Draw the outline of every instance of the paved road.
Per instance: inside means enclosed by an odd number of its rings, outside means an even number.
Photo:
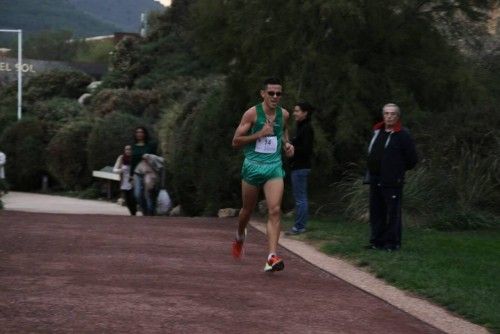
[[[0,217],[0,332],[8,333],[234,333],[441,333],[437,329],[379,299],[312,265],[284,249],[279,249],[286,261],[286,269],[281,273],[267,274],[262,271],[265,257],[265,236],[254,229],[250,229],[245,260],[236,263],[230,256],[230,242],[236,223],[235,219],[136,217],[55,214],[2,211]]]
[[[275,331],[293,333],[435,333],[437,328],[447,333],[467,334],[488,332],[484,328],[470,323],[424,300],[399,290],[342,260],[324,255],[308,245],[293,238],[282,237],[280,243],[289,250],[281,249],[286,259],[286,270],[276,275],[262,274],[265,245],[264,232],[264,226],[255,221],[249,239],[247,257],[239,264],[229,257],[229,244],[235,229],[235,220],[222,219],[147,217],[127,217],[127,209],[114,203],[27,193],[11,192],[2,198],[7,209],[0,213],[0,333],[135,332],[187,332],[226,333],[236,331],[246,333]]]

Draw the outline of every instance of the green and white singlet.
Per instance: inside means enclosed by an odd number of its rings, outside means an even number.
[[[282,155],[283,117],[283,110],[278,106],[275,111],[274,130],[273,135],[260,138],[256,141],[245,146],[244,151],[245,158],[242,169],[242,177],[245,182],[255,186],[260,186],[269,180],[277,178],[283,178],[285,175],[282,165]],[[257,118],[255,123],[248,133],[249,136],[261,130],[266,122],[266,116],[262,104],[256,105]]]

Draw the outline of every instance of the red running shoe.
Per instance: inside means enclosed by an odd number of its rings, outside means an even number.
[[[266,263],[265,266],[264,270],[265,272],[269,272],[280,271],[284,269],[284,263],[282,259],[278,256],[276,255],[272,255]]]
[[[237,240],[235,239],[232,244],[232,255],[234,259],[239,260],[240,260],[243,255],[244,251],[244,246],[243,248],[244,242],[244,240]]]

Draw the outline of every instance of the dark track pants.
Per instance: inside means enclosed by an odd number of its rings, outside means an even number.
[[[398,248],[401,246],[402,228],[402,212],[401,208],[402,204],[402,187],[383,187],[376,182],[370,184],[370,222],[371,230],[370,243],[378,247]]]
[[[137,204],[134,193],[133,189],[129,189],[131,190],[122,190],[123,197],[125,200],[126,205],[131,215],[136,215],[137,209]]]

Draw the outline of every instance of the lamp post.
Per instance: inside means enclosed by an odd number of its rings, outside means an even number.
[[[148,23],[147,20],[147,16],[145,13],[141,13],[140,19],[141,23],[140,36],[144,38],[146,37],[147,31],[147,27]]]
[[[18,120],[20,120],[22,116],[22,30],[18,29],[0,29],[0,32],[6,32],[17,33],[18,35],[18,63],[17,67],[18,73],[18,101],[17,114]]]

